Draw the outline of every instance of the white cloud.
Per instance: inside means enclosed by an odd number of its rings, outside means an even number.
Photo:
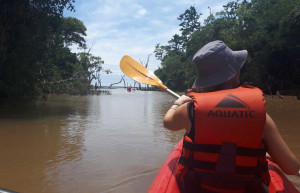
[[[172,8],[168,6],[160,8],[162,12],[166,12],[167,13],[172,11]]]
[[[139,4],[136,4],[132,5],[132,10],[133,16],[135,19],[139,19],[144,17],[146,15],[147,11],[147,10],[140,5]]]
[[[135,18],[139,18],[144,16],[147,12],[146,9],[142,9],[144,8],[140,9],[137,11],[137,16],[136,14]]]
[[[192,5],[196,7],[198,12],[204,15],[200,17],[204,19],[208,16],[209,11],[207,7],[210,6],[213,11],[220,11],[228,1],[222,0],[215,1],[203,0],[199,1],[193,0],[181,0],[177,1],[167,0],[163,1],[159,0],[146,1],[146,0],[139,1],[135,0],[91,0],[89,1],[78,1],[75,5],[76,12],[73,14],[69,13],[68,16],[75,17],[83,21],[87,28],[87,36],[88,44],[93,45],[92,54],[99,56],[103,59],[105,63],[104,68],[113,70],[113,77],[119,77],[122,73],[119,67],[120,60],[124,55],[128,55],[137,60],[146,60],[148,55],[151,54],[149,65],[149,69],[153,71],[158,68],[160,62],[155,59],[153,52],[157,43],[164,45],[171,39],[173,35],[179,33],[179,22],[176,18]],[[108,78],[110,82],[113,78]]]

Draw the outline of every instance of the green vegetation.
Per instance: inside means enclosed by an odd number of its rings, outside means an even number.
[[[0,100],[6,99],[21,100],[25,98],[29,98],[33,99],[43,94],[52,93],[87,94],[90,89],[90,84],[92,80],[97,78],[95,74],[100,73],[103,62],[100,57],[92,56],[85,42],[86,28],[82,22],[75,18],[67,17],[63,17],[63,10],[74,11],[74,5],[75,0],[58,0],[54,1],[44,0],[2,0],[0,8]],[[73,44],[77,45],[83,52],[78,54],[72,53],[69,46]]]
[[[175,34],[167,45],[157,45],[155,49],[155,55],[161,62],[161,67],[155,73],[170,89],[183,90],[191,87],[197,74],[192,63],[192,58],[199,48],[212,40],[222,40],[234,50],[246,49],[250,54],[241,73],[242,81],[259,87],[266,91],[291,91],[300,93],[300,0],[257,0],[245,1],[233,1],[226,4],[221,12],[214,13],[212,9],[209,16],[205,19],[203,25],[199,22],[201,14],[197,13],[196,8],[192,6],[179,16],[181,34]],[[26,98],[34,99],[47,93],[64,94],[89,94],[92,80],[97,80],[98,85],[101,85],[100,73],[111,73],[102,69],[103,62],[101,58],[90,54],[90,49],[85,43],[86,27],[79,19],[63,16],[63,11],[74,11],[74,0],[2,0],[0,10],[0,101],[4,99],[22,100]],[[71,52],[69,46],[76,44],[83,52],[76,54]]]
[[[210,9],[210,15],[205,19],[203,24],[200,24],[199,19],[201,15],[197,13],[196,8],[192,6],[179,16],[181,31],[180,35],[177,34],[173,36],[168,45],[162,45],[158,44],[154,52],[157,59],[161,60],[161,68],[155,71],[156,75],[171,89],[179,90],[183,90],[191,87],[197,75],[192,62],[193,55],[203,46],[211,41],[218,40],[223,40],[233,50],[238,50],[245,49],[249,51],[249,56],[241,72],[242,81],[251,85],[257,86],[266,91],[271,90],[274,92],[278,90],[292,90],[294,93],[300,86],[300,0],[253,0],[250,2],[245,0],[243,1],[233,1],[223,6],[225,8],[220,12],[214,13]]]

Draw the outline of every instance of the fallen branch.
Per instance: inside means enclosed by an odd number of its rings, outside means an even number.
[[[111,88],[113,85],[118,84],[122,82],[122,79],[125,83],[124,77],[126,76],[124,75],[122,76],[120,81],[116,83],[112,83],[108,88]]]

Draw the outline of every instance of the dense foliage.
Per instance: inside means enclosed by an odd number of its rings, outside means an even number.
[[[82,22],[76,18],[64,17],[63,10],[74,11],[74,0],[1,0],[0,13],[0,99],[10,98],[15,99],[23,99],[27,97],[34,98],[44,93],[59,93],[84,94],[88,92],[91,81],[94,77],[93,72],[101,70],[101,65],[103,62],[100,57],[92,56],[89,52],[84,37],[86,34],[86,28]],[[72,53],[69,46],[75,44],[82,49],[82,53],[78,54]]]
[[[168,45],[157,45],[155,51],[155,55],[161,62],[161,67],[155,72],[170,89],[181,90],[186,89],[191,87],[196,76],[197,76],[192,61],[193,55],[203,46],[211,41],[218,40],[222,40],[233,50],[247,49],[249,53],[248,59],[245,64],[241,72],[242,81],[252,85],[257,86],[265,90],[295,90],[300,88],[300,0],[257,0],[245,1],[232,1],[223,6],[224,9],[220,12],[214,13],[210,9],[210,14],[201,25],[199,19],[201,15],[196,12],[196,8],[192,6],[177,18],[181,21],[181,35],[177,34],[173,36]]]

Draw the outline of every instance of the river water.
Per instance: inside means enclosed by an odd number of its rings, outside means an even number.
[[[164,115],[175,99],[163,92],[147,91],[138,91],[128,92],[124,89],[111,89],[108,93],[90,96],[49,96],[48,101],[33,108],[21,106],[11,107],[1,107],[0,113],[0,187],[23,193],[113,193],[141,193],[147,191],[164,161],[182,136],[183,132],[172,132],[163,128],[162,120]],[[300,101],[293,97],[287,97],[283,99],[267,97],[267,109],[277,124],[283,137],[300,161]],[[300,178],[292,176],[288,178],[300,188]]]

